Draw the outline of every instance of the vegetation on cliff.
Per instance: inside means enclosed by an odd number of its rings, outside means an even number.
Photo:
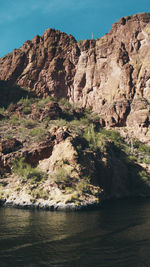
[[[91,112],[90,109],[84,109],[70,104],[65,98],[58,101],[52,97],[48,97],[44,99],[32,98],[22,98],[15,104],[10,104],[6,109],[2,107],[0,111],[1,117],[0,125],[1,139],[0,147],[1,155],[1,164],[0,193],[1,199],[5,199],[7,204],[27,206],[56,207],[63,207],[68,205],[72,205],[76,208],[83,205],[95,204],[106,198],[144,195],[146,196],[150,194],[150,178],[149,174],[150,148],[137,140],[126,140],[118,133],[111,129],[105,129],[100,126],[98,115]]]

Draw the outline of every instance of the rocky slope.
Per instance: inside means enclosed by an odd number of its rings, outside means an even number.
[[[136,140],[132,143],[127,144],[125,140],[119,134],[114,131],[102,128],[99,123],[99,118],[88,110],[84,110],[70,105],[65,99],[61,99],[58,104],[51,96],[44,99],[34,98],[23,98],[16,103],[11,105],[6,109],[0,110],[0,185],[0,204],[27,208],[45,208],[50,210],[67,209],[79,209],[100,204],[104,199],[113,198],[119,198],[133,196],[150,196],[150,148]]]
[[[75,103],[82,107],[89,107],[98,113],[101,119],[100,120],[101,125],[113,127],[125,127],[124,134],[128,131],[127,135],[137,137],[143,142],[150,144],[150,68],[149,64],[150,56],[150,14],[145,13],[123,18],[113,25],[109,33],[97,40],[87,40],[78,42],[71,36],[49,28],[41,37],[37,36],[30,41],[26,41],[22,47],[13,51],[13,52],[0,59],[0,79],[6,82],[6,88],[14,87],[17,83],[21,88],[26,88],[33,92],[39,96],[45,97],[49,95],[53,95],[59,98],[64,97],[68,99],[71,103]]]

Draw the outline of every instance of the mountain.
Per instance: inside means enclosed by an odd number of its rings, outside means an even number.
[[[26,41],[23,46],[18,49],[14,49],[13,52],[0,59],[0,79],[7,82],[9,86],[19,85],[22,88],[26,88],[33,92],[38,96],[43,97],[50,95],[67,98],[71,103],[75,103],[82,107],[90,107],[92,111],[98,112],[100,119],[101,126],[120,127],[124,127],[128,129],[129,136],[133,136],[150,145],[150,114],[149,110],[150,102],[150,67],[149,63],[150,59],[150,14],[143,13],[122,18],[116,23],[114,23],[110,32],[103,37],[96,40],[92,40],[76,41],[72,36],[53,29],[46,30],[42,37],[36,36],[30,41]]]

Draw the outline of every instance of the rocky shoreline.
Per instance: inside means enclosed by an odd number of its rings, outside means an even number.
[[[34,210],[38,210],[55,211],[81,211],[97,209],[100,207],[100,204],[96,202],[82,203],[81,203],[78,205],[77,205],[74,203],[66,204],[60,203],[60,204],[42,203],[39,204],[27,203],[22,204],[14,202],[9,202],[5,199],[1,199],[0,202],[0,207],[11,208],[23,209]]]

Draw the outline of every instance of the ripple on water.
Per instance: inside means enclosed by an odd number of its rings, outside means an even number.
[[[150,204],[150,200],[134,200],[130,201],[120,201],[105,204],[101,210],[84,212],[55,212],[18,210],[11,208],[0,208],[0,266],[15,266],[70,266],[78,266],[125,267],[135,267],[150,266]]]

